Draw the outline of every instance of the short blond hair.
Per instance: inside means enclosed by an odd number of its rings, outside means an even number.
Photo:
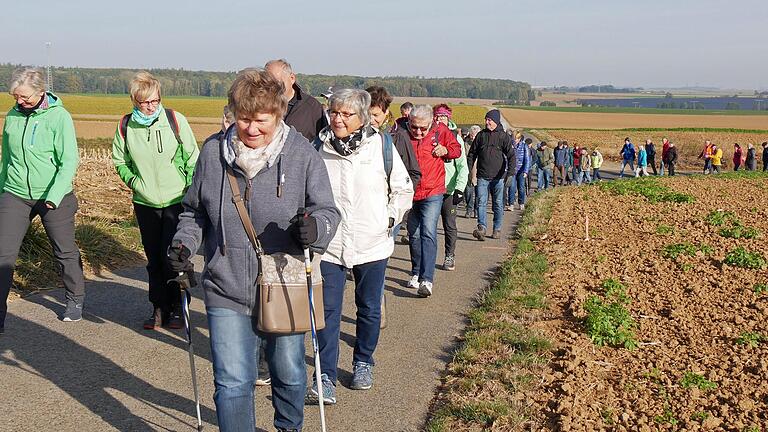
[[[130,94],[131,100],[134,106],[138,107],[140,102],[144,101],[156,91],[159,99],[161,96],[161,84],[153,75],[145,71],[141,71],[134,76],[130,83]]]
[[[25,68],[14,71],[9,87],[9,93],[13,94],[14,91],[20,86],[25,85],[30,87],[37,92],[42,92],[46,90],[46,83],[41,70],[37,68]]]
[[[266,113],[273,114],[282,119],[287,109],[287,101],[283,95],[284,89],[283,83],[264,70],[251,68],[242,71],[238,74],[228,92],[228,106],[237,118],[253,116]]]

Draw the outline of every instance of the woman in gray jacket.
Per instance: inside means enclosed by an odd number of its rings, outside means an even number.
[[[282,84],[265,71],[248,69],[238,75],[228,93],[228,103],[235,116],[235,122],[220,139],[211,139],[201,152],[192,183],[183,201],[184,209],[168,256],[174,271],[189,270],[191,253],[203,245],[205,261],[202,279],[210,333],[215,387],[214,397],[220,431],[255,430],[254,389],[261,339],[266,339],[266,350],[273,388],[274,426],[279,430],[302,430],[304,399],[306,384],[304,334],[265,334],[255,330],[258,317],[257,286],[258,264],[256,254],[245,232],[234,202],[226,171],[232,170],[239,186],[245,206],[265,253],[283,252],[298,256],[306,246],[316,253],[323,253],[335,234],[341,215],[335,206],[328,175],[322,159],[305,138],[282,120],[287,104],[282,95]],[[305,208],[308,216],[295,219],[299,208]]]

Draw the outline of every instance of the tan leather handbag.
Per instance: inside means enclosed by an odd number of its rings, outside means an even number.
[[[257,327],[261,332],[283,334],[306,332],[311,329],[310,322],[309,294],[305,264],[303,255],[293,255],[281,252],[265,255],[244,204],[237,181],[231,167],[227,167],[227,175],[233,196],[233,201],[247,235],[256,253],[259,267],[259,272],[257,280],[259,305]],[[312,262],[311,276],[313,291],[313,300],[316,318],[316,327],[319,331],[325,327],[322,282],[320,270],[320,256],[316,254]]]

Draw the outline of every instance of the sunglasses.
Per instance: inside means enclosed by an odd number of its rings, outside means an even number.
[[[431,126],[432,125],[421,127],[423,126],[418,126],[410,124],[409,123],[409,128],[414,131],[418,131],[425,132],[429,130]]]

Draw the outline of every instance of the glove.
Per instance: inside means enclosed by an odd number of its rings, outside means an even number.
[[[461,191],[457,190],[455,190],[453,194],[453,199],[452,201],[454,206],[460,204],[458,203],[462,202],[464,195]]]
[[[307,248],[318,240],[318,236],[317,221],[315,217],[307,215],[303,217],[297,215],[289,221],[292,225],[288,228],[293,237],[303,248]]]
[[[186,272],[192,270],[193,266],[190,260],[191,255],[191,251],[178,240],[174,240],[172,244],[168,247],[167,255],[169,266],[176,273]]]

